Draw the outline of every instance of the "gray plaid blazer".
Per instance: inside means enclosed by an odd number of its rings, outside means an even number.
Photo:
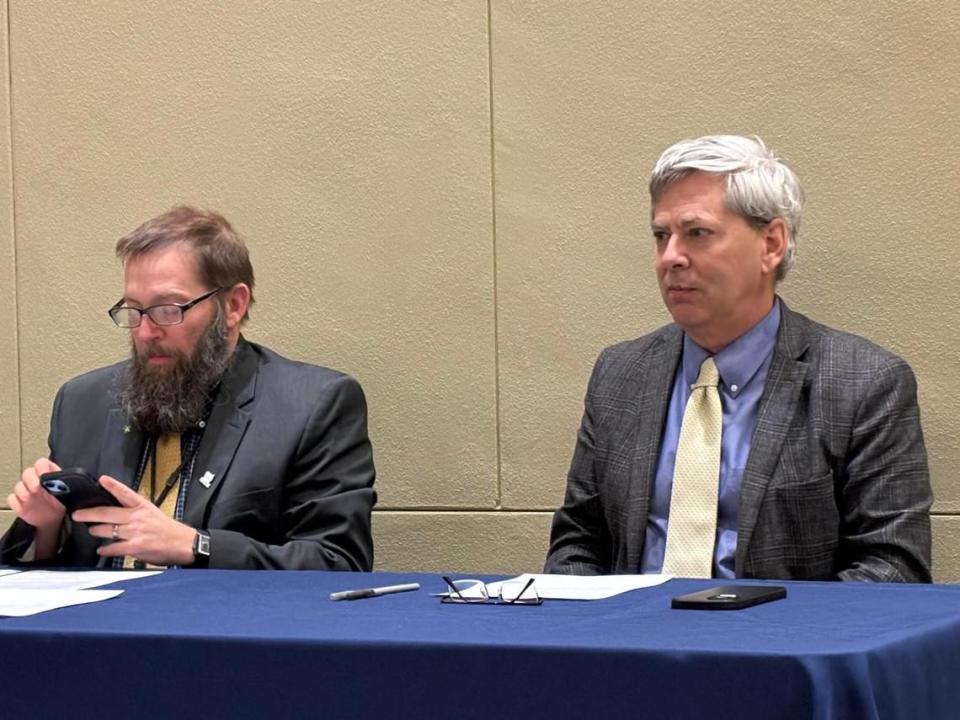
[[[932,496],[913,373],[904,360],[860,337],[830,329],[788,309],[781,300],[782,318],[742,481],[735,566],[737,577],[930,582],[930,510]],[[576,574],[638,573],[652,488],[671,390],[682,352],[682,330],[671,324],[641,338],[607,348],[598,359],[590,381],[563,504],[554,516],[546,572]]]

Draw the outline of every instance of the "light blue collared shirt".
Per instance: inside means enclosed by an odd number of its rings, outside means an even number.
[[[717,528],[713,570],[713,577],[734,578],[739,498],[742,477],[749,453],[751,440],[780,322],[780,304],[778,298],[766,316],[746,333],[714,356],[720,377],[719,391],[722,405],[722,429]],[[677,448],[684,411],[692,386],[699,374],[700,365],[710,354],[684,334],[682,361],[678,369],[671,395],[650,504],[640,571],[644,573],[659,573],[662,569]]]

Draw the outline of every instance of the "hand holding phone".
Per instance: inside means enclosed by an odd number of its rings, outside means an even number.
[[[84,508],[107,506],[121,506],[120,502],[102,487],[92,475],[81,468],[75,467],[44,474],[40,476],[40,482],[43,488],[63,504],[68,514]]]
[[[65,507],[40,485],[40,475],[62,469],[46,457],[41,457],[30,466],[24,468],[20,478],[7,498],[8,505],[19,518],[45,535],[49,531],[57,532],[63,522]]]

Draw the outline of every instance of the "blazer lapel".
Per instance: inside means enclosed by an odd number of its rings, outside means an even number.
[[[630,380],[637,384],[627,390],[637,398],[637,414],[634,420],[634,451],[627,491],[627,507],[624,543],[626,551],[626,567],[621,572],[639,572],[641,555],[645,536],[651,493],[669,401],[682,349],[682,332],[673,325],[669,333],[637,359],[630,371]]]
[[[738,537],[735,566],[738,575],[745,562],[747,553],[766,490],[776,468],[784,442],[792,421],[808,370],[808,363],[799,359],[806,353],[810,340],[805,318],[789,310],[781,299],[781,324],[758,412],[757,424],[752,435],[750,450],[741,485],[738,519]]]
[[[223,380],[205,429],[193,466],[193,471],[184,510],[183,523],[195,527],[203,527],[209,504],[228,471],[241,441],[251,421],[251,413],[246,407],[254,400],[259,359],[257,354],[249,344],[241,338],[233,360]]]
[[[143,433],[135,424],[131,423],[119,408],[113,408],[108,415],[100,451],[100,459],[98,468],[101,474],[106,474],[131,487],[139,469],[145,440]]]
[[[132,488],[140,468],[145,440],[143,432],[131,422],[120,408],[114,408],[109,411],[101,444],[97,470],[102,474],[108,475]],[[107,568],[112,566],[112,559],[101,557],[97,559],[96,568]],[[83,534],[87,541],[91,541],[91,535]],[[93,539],[94,547],[101,542]]]

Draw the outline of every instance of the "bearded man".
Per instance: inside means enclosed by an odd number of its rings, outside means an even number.
[[[131,359],[79,376],[62,386],[54,403],[49,440],[50,454],[24,470],[7,502],[18,518],[0,543],[0,563],[119,567],[154,565],[180,567],[371,570],[373,557],[370,517],[376,498],[365,398],[359,384],[347,375],[322,367],[294,362],[245,339],[239,331],[253,302],[254,275],[246,246],[221,214],[180,206],[147,222],[117,242],[116,253],[123,263],[124,295],[108,312],[118,327],[130,329]],[[68,516],[62,504],[42,487],[39,476],[65,467],[80,467],[94,475],[120,506],[81,509]]]

